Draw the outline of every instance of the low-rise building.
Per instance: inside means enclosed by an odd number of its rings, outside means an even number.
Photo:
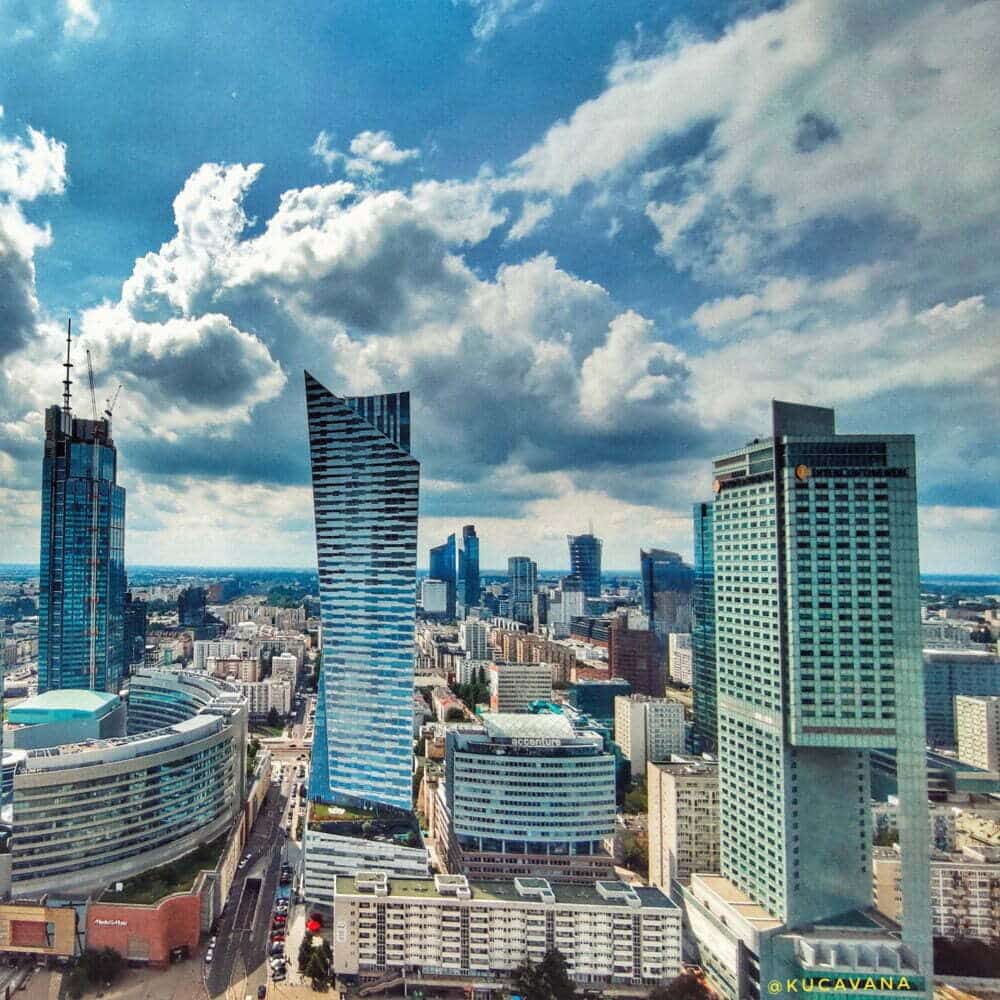
[[[489,673],[490,689],[490,707],[493,712],[527,712],[531,701],[551,699],[552,693],[552,669],[547,663],[495,663],[490,665]]]
[[[631,765],[633,778],[644,778],[647,761],[664,761],[674,754],[682,754],[685,750],[685,716],[684,707],[681,703],[667,699],[649,697],[640,693],[627,696],[617,696],[614,702],[614,739]]]
[[[720,827],[718,761],[695,758],[677,758],[668,762],[647,764],[649,881],[669,893],[673,882],[687,883],[694,872],[713,873],[720,871]]]
[[[254,683],[260,680],[260,664],[257,658],[237,656],[224,656],[220,657],[207,657],[206,662],[206,672],[215,677],[231,679],[244,683]]]
[[[618,881],[600,881],[586,885],[555,884],[534,876],[502,881],[468,881],[464,876],[440,875],[432,879],[395,879],[377,871],[359,872],[353,877],[337,878],[334,911],[334,969],[339,976],[376,979],[394,970],[441,985],[464,981],[505,987],[517,966],[526,960],[537,961],[554,945],[565,956],[570,977],[580,987],[614,985],[618,995],[645,995],[651,987],[667,982],[680,972],[681,911],[662,891],[651,887],[634,887]]]

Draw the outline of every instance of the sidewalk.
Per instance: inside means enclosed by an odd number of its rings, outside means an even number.
[[[103,992],[104,1000],[208,1000],[208,995],[201,977],[201,963],[196,960],[188,960],[171,966],[166,970],[146,969],[126,969],[121,978],[111,989]],[[20,996],[27,1000],[57,1000],[63,973],[41,970],[34,973]],[[88,995],[92,998],[95,994],[91,991]]]

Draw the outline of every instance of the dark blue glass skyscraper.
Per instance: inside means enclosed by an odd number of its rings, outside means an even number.
[[[39,608],[38,692],[71,688],[118,692],[124,672],[124,605],[125,585],[124,548],[125,490],[116,483],[117,454],[111,435],[110,418],[91,420],[74,417],[69,409],[68,379],[63,408],[54,405],[46,410],[42,492]]]
[[[429,558],[429,578],[445,582],[447,586],[447,593],[446,616],[450,619],[455,618],[456,586],[456,539],[453,532],[444,543],[430,549]]]
[[[693,609],[692,648],[693,727],[695,739],[701,751],[714,751],[717,743],[717,709],[716,686],[714,545],[713,540],[713,503],[696,503],[693,510],[695,578]]]
[[[579,577],[583,584],[584,592],[587,598],[596,598],[601,596],[601,576],[602,540],[589,533],[577,536],[567,536],[569,549],[571,573]]]
[[[411,809],[411,782],[416,564],[419,464],[410,454],[409,393],[352,398],[338,398],[306,372],[305,376],[320,591],[323,659],[319,679],[309,796],[318,802],[367,808]]]
[[[462,532],[462,545],[458,553],[458,576],[457,597],[459,617],[464,618],[470,609],[479,606],[481,586],[479,563],[479,542],[474,525],[464,525]]]

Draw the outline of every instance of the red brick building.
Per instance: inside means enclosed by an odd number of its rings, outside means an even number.
[[[87,910],[87,946],[96,949],[111,947],[130,961],[146,961],[151,966],[161,968],[169,966],[173,949],[186,947],[188,956],[196,953],[201,933],[201,917],[202,901],[200,891],[167,896],[156,905],[105,903],[92,903]]]
[[[621,615],[611,621],[608,630],[609,672],[611,678],[623,678],[630,683],[633,694],[644,694],[654,697],[662,697],[665,692],[666,671],[664,654],[656,635],[650,630],[629,629],[626,616]]]

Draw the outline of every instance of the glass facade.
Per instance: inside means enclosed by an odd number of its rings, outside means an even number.
[[[73,688],[118,692],[125,669],[124,616],[125,575],[124,556],[125,490],[116,483],[116,452],[107,420],[90,421],[73,417],[55,405],[47,410],[43,469],[40,560],[38,693],[54,689]]]
[[[462,531],[462,545],[458,553],[458,561],[457,612],[460,618],[464,618],[470,609],[479,606],[481,587],[479,555],[479,539],[474,525],[465,525]]]
[[[430,549],[429,558],[429,578],[444,582],[447,588],[446,603],[446,616],[449,620],[455,617],[456,595],[456,536],[451,533],[445,543]]]
[[[381,807],[411,809],[411,781],[416,564],[419,464],[410,454],[409,393],[340,399],[306,372],[305,376],[322,623],[322,666],[319,679],[309,795],[319,802],[377,809]]]
[[[774,438],[756,441],[715,461],[713,533],[722,874],[784,925],[795,927],[871,906],[871,825],[868,750],[895,747],[900,775],[900,844],[903,856],[903,941],[923,972],[931,970],[927,843],[928,831],[917,549],[914,443],[911,436],[835,435],[833,410],[774,403]]]
[[[714,752],[717,742],[717,712],[715,646],[715,593],[713,527],[713,503],[699,503],[694,505],[694,546],[695,580],[693,606],[692,647],[693,729],[697,748],[703,752]]]
[[[571,573],[579,577],[582,582],[585,595],[589,598],[601,597],[602,540],[589,533],[577,536],[567,536],[569,550]]]

